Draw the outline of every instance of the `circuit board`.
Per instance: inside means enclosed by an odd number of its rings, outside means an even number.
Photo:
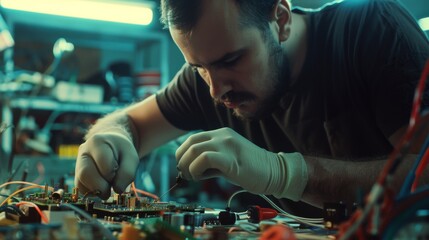
[[[220,210],[208,209],[198,204],[192,203],[162,202],[143,197],[139,197],[130,192],[114,195],[105,201],[98,198],[79,195],[78,189],[74,188],[70,194],[66,190],[40,186],[43,190],[26,195],[20,199],[15,199],[13,204],[10,198],[8,203],[0,213],[0,240],[9,239],[120,239],[258,239],[262,232],[262,225],[256,224],[255,219],[259,223],[262,212],[268,210],[254,207],[246,213],[237,213]],[[283,224],[277,224],[282,226],[282,231],[288,231],[292,233],[292,229]]]

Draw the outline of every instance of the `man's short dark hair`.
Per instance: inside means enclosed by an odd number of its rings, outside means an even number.
[[[161,0],[161,17],[160,19],[166,28],[173,27],[185,32],[189,32],[193,29],[200,17],[203,0]],[[235,2],[239,8],[241,20],[239,21],[243,27],[254,26],[263,31],[267,30],[270,19],[271,12],[278,0],[229,0]],[[218,0],[211,0],[216,1]]]

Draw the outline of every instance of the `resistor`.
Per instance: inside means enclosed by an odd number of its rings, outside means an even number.
[[[48,188],[49,190],[48,184],[45,184],[44,193],[44,194],[43,198],[47,198],[48,196]]]
[[[79,193],[79,189],[76,187],[75,186],[72,190],[72,194],[71,199],[72,197],[72,202],[76,202],[78,201]]]

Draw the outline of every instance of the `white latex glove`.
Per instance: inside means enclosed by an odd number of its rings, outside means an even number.
[[[269,194],[281,198],[285,197],[296,201],[300,199],[306,185],[308,177],[307,168],[306,164],[301,154],[297,153],[277,153],[270,152],[257,146],[230,128],[222,128],[216,130],[198,133],[190,136],[176,151],[177,166],[182,175],[186,179],[195,181],[220,176],[224,177],[231,182],[242,187],[250,192],[258,194]]]
[[[81,193],[85,194],[88,193],[99,196],[101,198],[106,199],[110,197],[112,187],[115,192],[122,193],[126,188],[134,179],[137,168],[139,162],[139,158],[136,150],[130,138],[126,135],[119,132],[109,132],[107,133],[97,133],[88,138],[86,142],[79,147],[78,157],[76,162],[75,183]]]

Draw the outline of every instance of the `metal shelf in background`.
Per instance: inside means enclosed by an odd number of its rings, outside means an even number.
[[[1,117],[0,118],[1,122],[11,125],[13,122],[13,109],[40,110],[51,111],[70,112],[83,113],[106,114],[124,107],[124,104],[112,104],[104,103],[100,104],[90,103],[81,103],[61,102],[52,98],[44,97],[14,97],[12,98],[0,98]],[[12,133],[12,129],[8,128],[1,134],[0,139],[1,146],[0,153],[6,154],[6,156],[12,152],[12,144],[13,138]],[[6,164],[4,159],[0,159],[0,165]],[[0,171],[1,176],[2,171]]]
[[[73,112],[86,113],[96,113],[103,114],[112,112],[125,106],[122,104],[116,104],[104,103],[100,104],[90,103],[78,103],[64,102],[58,101],[54,99],[48,98],[23,98],[17,98],[9,99],[9,106],[12,110],[13,108],[22,109],[44,110],[51,111]]]
[[[74,171],[76,162],[75,159],[69,158],[61,158],[56,155],[15,155],[12,166],[13,171],[17,171],[13,180],[18,180],[23,176],[23,172],[27,170],[27,181],[33,182],[37,179],[39,184],[51,183],[51,178],[56,184],[61,177],[71,176]],[[6,181],[6,177],[9,177],[9,173],[8,173],[0,177],[1,182]],[[22,162],[26,162],[20,167],[22,168],[16,169]]]

